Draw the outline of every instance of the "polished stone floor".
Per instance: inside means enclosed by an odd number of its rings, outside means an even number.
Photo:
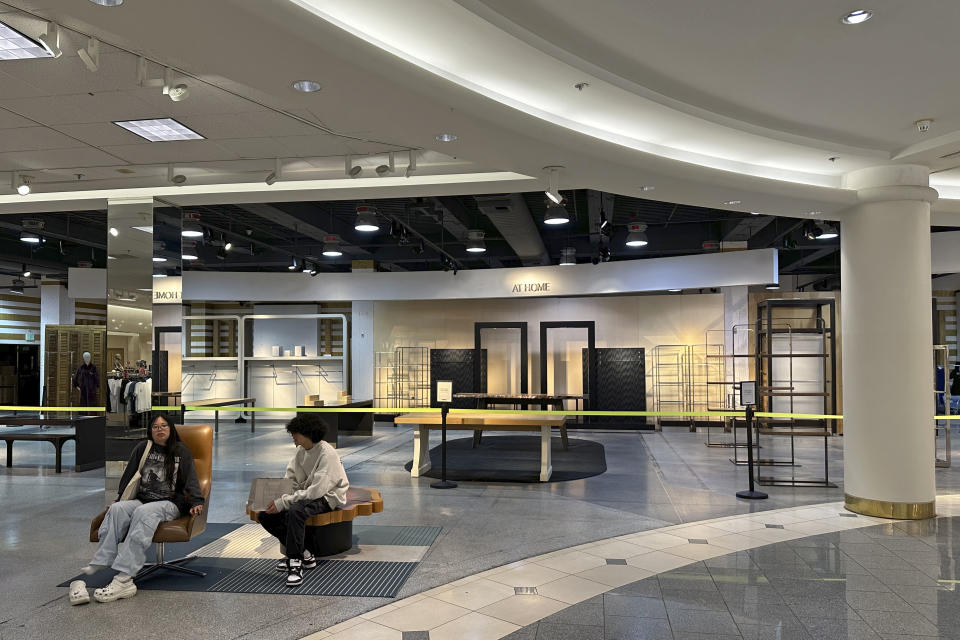
[[[443,532],[399,595],[406,597],[501,565],[595,540],[704,519],[843,499],[843,489],[770,487],[770,500],[752,504],[734,498],[734,492],[746,487],[746,470],[727,461],[733,450],[704,447],[704,435],[673,428],[662,433],[582,432],[576,435],[600,441],[606,448],[608,471],[600,476],[570,482],[537,484],[463,483],[453,491],[430,490],[428,478],[411,478],[402,466],[412,458],[412,433],[407,429],[378,425],[373,438],[355,438],[340,449],[352,483],[382,489],[386,511],[370,518],[370,524],[441,526]],[[100,607],[72,608],[65,604],[64,589],[53,586],[85,564],[94,548],[86,541],[90,518],[103,507],[103,471],[53,474],[53,448],[45,443],[16,443],[13,467],[0,473],[0,576],[17,588],[0,601],[0,639],[63,637],[106,638],[129,633],[128,616],[133,610],[144,623],[140,638],[164,637],[163,622],[216,630],[215,638],[298,638],[384,605],[383,599],[145,592],[133,600]],[[244,522],[243,506],[252,477],[279,475],[293,448],[281,425],[259,420],[256,435],[226,422],[216,440],[210,522]],[[798,445],[799,475],[821,474],[823,446],[807,441]],[[830,440],[831,479],[842,479],[842,439]],[[953,492],[960,486],[960,476],[952,469],[938,471],[939,489]],[[763,443],[771,457],[789,454],[788,442]],[[64,468],[72,464],[72,444],[65,446]],[[790,468],[776,468],[778,474],[790,474]]]
[[[524,640],[731,639],[823,640],[844,639],[960,638],[960,596],[954,550],[960,548],[960,519],[943,518],[932,521],[888,524],[797,539],[712,558],[627,584],[582,602],[505,636],[505,640]]]

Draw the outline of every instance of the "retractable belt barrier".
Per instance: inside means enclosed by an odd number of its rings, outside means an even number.
[[[745,412],[736,410],[712,411],[652,411],[538,410],[472,409],[460,409],[450,408],[449,414],[471,414],[528,415],[533,412],[542,415],[593,416],[612,417],[745,417]],[[440,413],[442,409],[429,407],[417,408],[349,408],[327,407],[240,407],[229,410],[245,412],[348,413],[400,414],[411,413]],[[34,406],[0,406],[0,411],[65,412],[107,413],[105,407],[56,407]],[[844,420],[844,415],[765,412],[755,412],[755,417],[831,420]],[[151,411],[198,411],[211,410],[210,406],[194,406],[186,404],[182,406],[152,406]],[[960,420],[960,415],[940,415],[933,419],[947,421]],[[221,407],[221,412],[229,409]]]

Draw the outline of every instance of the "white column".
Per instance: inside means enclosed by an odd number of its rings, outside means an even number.
[[[847,507],[856,512],[887,517],[914,518],[932,517],[935,495],[933,420],[934,416],[931,303],[930,203],[938,196],[928,185],[928,168],[914,165],[862,169],[847,176],[845,186],[857,190],[859,202],[841,217],[841,298],[843,371],[844,485]]]
[[[353,301],[351,308],[351,328],[350,351],[351,375],[351,391],[354,401],[370,400],[374,398],[374,303],[369,301]]]

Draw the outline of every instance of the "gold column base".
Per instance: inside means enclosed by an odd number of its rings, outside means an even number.
[[[893,502],[861,498],[845,494],[845,509],[859,514],[884,518],[908,520],[915,520],[931,518],[935,517],[935,501],[919,503],[907,503]]]

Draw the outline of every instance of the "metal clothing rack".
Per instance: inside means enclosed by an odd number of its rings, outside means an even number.
[[[836,346],[836,323],[835,300],[831,298],[817,299],[768,299],[758,303],[756,325],[756,378],[758,382],[759,412],[797,413],[796,401],[800,398],[822,398],[819,410],[808,412],[835,415],[837,411]],[[790,459],[757,459],[756,465],[800,467],[796,460],[796,437],[823,437],[823,478],[760,476],[757,481],[763,486],[836,487],[829,479],[829,438],[837,433],[836,419],[767,418],[756,420],[757,443],[760,447],[760,436],[790,438]],[[795,369],[800,362],[808,363],[812,359],[820,363],[818,379],[808,380],[797,377]],[[808,336],[814,338],[819,348],[815,351],[805,351],[797,341]],[[789,317],[777,316],[778,310],[789,310]],[[785,341],[786,350],[781,348]]]

